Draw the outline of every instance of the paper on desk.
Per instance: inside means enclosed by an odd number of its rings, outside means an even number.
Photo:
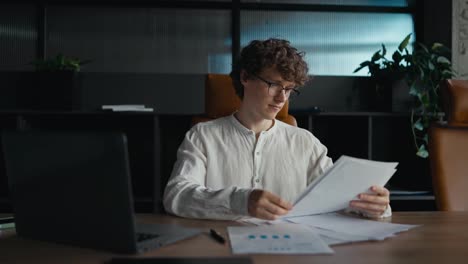
[[[346,234],[347,233],[334,232],[336,231],[326,229],[316,228],[317,233],[319,234],[324,242],[330,246],[334,246],[335,245],[351,243],[367,241],[372,240],[367,237],[363,236]]]
[[[307,226],[289,223],[282,223],[282,224],[262,226],[231,226],[227,228],[231,244],[233,254],[247,254],[251,253],[266,254],[330,254],[334,252],[320,237],[315,231],[315,229]]]
[[[355,199],[359,193],[368,192],[370,186],[375,185],[384,186],[394,173],[398,163],[394,162],[381,162],[355,158],[347,156],[341,156],[330,169],[326,171],[323,175],[311,183],[295,202],[292,210],[281,218],[287,218],[299,216],[318,214],[338,211],[347,208],[351,200]]]
[[[330,213],[326,214],[314,215],[290,218],[288,221],[295,223],[316,227],[317,228],[330,230],[336,232],[335,237],[340,237],[339,233],[343,233],[342,238],[345,243],[348,238],[351,242],[358,241],[363,241],[359,239],[365,237],[368,240],[382,240],[388,237],[394,236],[397,233],[405,231],[418,226],[417,225],[397,224],[372,220],[369,220],[338,213]],[[356,240],[353,240],[352,237],[347,237],[347,235],[356,236]]]

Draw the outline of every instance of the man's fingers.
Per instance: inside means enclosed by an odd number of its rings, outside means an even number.
[[[283,215],[287,214],[289,210],[287,210],[273,203],[268,203],[264,205],[265,210],[266,210],[271,213],[275,215]]]
[[[389,196],[390,194],[389,190],[384,187],[375,185],[373,186],[371,186],[370,190],[380,196]]]
[[[358,196],[361,201],[365,201],[366,202],[379,204],[383,205],[387,205],[389,202],[389,198],[386,196],[380,196],[373,194],[361,194]]]
[[[386,208],[387,208],[387,204],[379,204],[371,203],[363,201],[352,201],[350,205],[351,205],[352,208],[362,211],[365,211],[370,214],[375,214],[380,215],[385,212]]]
[[[266,210],[260,210],[259,215],[258,214],[257,218],[268,220],[275,220],[277,219],[277,215],[271,213]]]
[[[287,210],[293,209],[292,208],[292,204],[271,193],[270,192],[270,196],[268,198],[269,201],[274,204]]]
[[[255,217],[263,219],[271,220],[275,220],[278,216],[286,214],[293,206],[279,197],[267,191],[261,190],[253,190],[249,197],[249,201],[248,208],[249,214]]]

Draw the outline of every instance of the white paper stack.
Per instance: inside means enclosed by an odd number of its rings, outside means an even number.
[[[396,224],[387,222],[364,219],[362,218],[349,215],[337,213],[330,213],[328,214],[323,214],[289,218],[288,221],[299,224],[317,228],[317,232],[326,239],[332,239],[326,242],[330,245],[354,242],[374,240],[379,241],[395,235],[400,232],[406,231],[417,226],[417,225]]]
[[[284,218],[325,213],[334,212],[347,208],[351,200],[356,199],[358,194],[368,192],[372,185],[384,186],[395,172],[398,163],[394,162],[382,162],[355,158],[347,156],[341,156],[330,169],[325,172],[322,176],[312,182],[296,201],[293,208]]]
[[[300,226],[313,228],[315,234],[319,234],[321,239],[325,244],[332,245],[362,241],[381,240],[393,236],[399,232],[406,231],[418,225],[395,224],[386,222],[364,219],[360,217],[337,213],[348,207],[350,201],[356,199],[358,194],[369,192],[369,188],[373,185],[384,186],[395,172],[398,162],[381,162],[355,158],[346,156],[341,156],[330,169],[319,178],[312,182],[296,201],[292,210],[286,215],[275,221],[267,221],[255,218],[240,219],[240,221],[256,225],[250,230],[261,230],[269,226],[284,226],[288,222],[298,224],[294,228],[299,230]],[[229,238],[235,238],[236,248],[238,252],[258,253],[259,248],[252,244],[250,249],[241,249],[250,244],[248,240],[241,245],[237,236],[238,229],[231,229]]]

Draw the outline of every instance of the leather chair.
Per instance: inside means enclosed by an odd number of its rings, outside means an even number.
[[[447,123],[433,123],[429,131],[429,147],[431,170],[436,203],[439,210],[446,211],[468,211],[468,106],[468,80],[446,80],[441,86],[442,97],[447,118]]]
[[[239,107],[241,102],[239,98],[236,94],[230,76],[225,74],[207,74],[205,82],[205,114],[202,116],[194,116],[192,119],[192,125],[203,122],[230,115],[236,111]],[[281,111],[277,114],[276,119],[297,127],[297,122],[295,118],[288,114],[288,102],[286,102]]]

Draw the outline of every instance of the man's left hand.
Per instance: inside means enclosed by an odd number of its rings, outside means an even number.
[[[350,207],[355,210],[357,210],[364,213],[370,217],[380,217],[386,210],[389,205],[390,201],[389,197],[390,193],[385,187],[377,186],[371,186],[370,193],[362,193],[358,195],[359,200],[354,200],[350,202]]]

